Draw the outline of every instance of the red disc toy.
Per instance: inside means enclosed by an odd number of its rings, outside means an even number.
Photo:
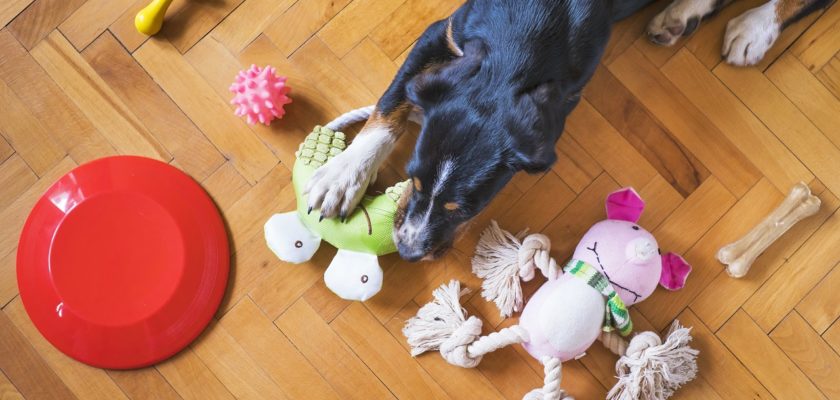
[[[230,262],[227,235],[219,212],[205,191],[186,174],[163,162],[135,156],[119,156],[101,159],[79,166],[54,183],[35,205],[22,231],[17,254],[17,276],[22,302],[34,324],[49,342],[69,356],[92,366],[115,369],[139,368],[159,362],[175,354],[196,338],[211,320],[225,292]]]

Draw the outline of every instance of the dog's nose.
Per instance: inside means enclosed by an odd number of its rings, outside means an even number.
[[[404,244],[403,242],[397,242],[397,248],[400,255],[404,260],[411,262],[416,262],[421,260],[426,254],[421,248]]]

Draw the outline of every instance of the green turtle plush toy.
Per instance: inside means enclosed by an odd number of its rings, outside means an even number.
[[[334,219],[321,219],[319,212],[307,213],[307,196],[302,192],[307,183],[318,168],[346,149],[346,137],[339,129],[355,122],[366,119],[370,114],[372,107],[367,107],[346,114],[324,127],[318,126],[308,135],[296,153],[296,161],[293,168],[292,181],[295,190],[297,207],[296,211],[273,215],[265,224],[265,237],[269,247],[280,260],[296,264],[308,261],[312,258],[323,240],[336,247],[338,252],[326,270],[324,277],[327,287],[343,299],[365,301],[378,293],[382,286],[383,274],[378,262],[378,256],[397,252],[392,236],[395,215],[399,200],[408,185],[407,180],[389,188],[384,193],[377,196],[365,196],[359,205],[344,222]]]

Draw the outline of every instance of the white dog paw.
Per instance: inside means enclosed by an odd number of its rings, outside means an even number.
[[[336,217],[343,218],[349,216],[362,199],[366,190],[374,175],[376,167],[365,161],[365,158],[355,157],[353,152],[349,149],[338,155],[317,170],[310,179],[305,190],[308,195],[308,206],[310,211],[319,209],[322,218],[331,218]]]
[[[672,3],[664,10],[653,18],[648,26],[648,36],[652,43],[664,46],[670,46],[675,44],[679,38],[691,35],[696,29],[703,18],[707,15],[711,14],[715,9],[716,0],[677,0]]]
[[[747,66],[759,63],[778,38],[781,31],[781,25],[777,17],[773,1],[761,6],[750,10],[728,22],[722,55],[727,63],[738,66]]]

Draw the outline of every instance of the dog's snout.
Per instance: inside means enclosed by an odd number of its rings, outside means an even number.
[[[413,262],[421,260],[426,255],[427,251],[424,241],[424,236],[422,230],[409,221],[407,221],[395,231],[395,241],[399,253],[402,258],[408,261]]]

